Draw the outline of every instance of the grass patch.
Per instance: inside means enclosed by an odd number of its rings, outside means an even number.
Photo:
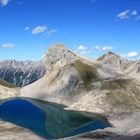
[[[72,64],[77,70],[79,73],[82,79],[87,90],[90,90],[92,85],[91,84],[93,81],[93,79],[97,79],[98,75],[98,73],[96,69],[97,68],[94,68],[88,65],[83,63],[79,60],[76,61],[76,62]]]
[[[114,80],[107,80],[101,81],[102,85],[102,89],[114,90],[117,89],[123,89],[129,86],[131,81],[130,79],[116,79]]]
[[[16,85],[8,82],[0,78],[0,85],[11,88],[15,88],[16,86]]]
[[[111,79],[109,80],[102,80],[101,82],[103,91],[104,90],[108,90],[108,93],[106,95],[106,103],[108,103],[110,105],[109,110],[110,112],[114,112],[119,111],[119,112],[126,111],[134,111],[138,109],[140,109],[140,101],[139,90],[135,84],[133,80],[129,79]]]
[[[106,102],[110,104],[111,105],[111,109],[110,110],[114,112],[116,110],[120,111],[123,110],[129,111],[132,110],[138,109],[139,104],[137,104],[136,99],[136,97],[134,96],[130,96],[126,94],[122,93],[109,92],[108,94],[107,92],[106,98]]]

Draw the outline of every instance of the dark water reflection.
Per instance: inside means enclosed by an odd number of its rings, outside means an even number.
[[[94,114],[90,115],[83,112],[70,111],[66,110],[63,109],[62,106],[55,104],[47,102],[32,99],[24,98],[17,98],[15,99],[9,99],[5,101],[2,102],[0,106],[0,119],[10,122],[28,129],[45,138],[50,139],[59,138],[76,135],[82,133],[98,129],[102,129],[108,127],[110,127],[110,125],[104,118],[99,115]]]

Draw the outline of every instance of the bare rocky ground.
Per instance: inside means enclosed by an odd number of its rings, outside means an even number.
[[[81,140],[79,139],[88,140],[139,140],[140,138],[140,112],[132,112],[134,113],[129,113],[115,114],[109,117],[108,119],[113,126],[112,128],[106,128],[102,130],[97,130],[95,131],[82,134],[79,135],[71,138],[66,138],[64,139],[73,140]]]
[[[0,100],[12,97],[16,97],[19,96],[19,89],[17,88],[10,88],[0,85]]]
[[[36,135],[28,130],[25,129],[12,124],[7,122],[0,121],[0,140],[44,140],[44,139]]]

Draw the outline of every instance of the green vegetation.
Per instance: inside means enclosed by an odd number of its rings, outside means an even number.
[[[139,108],[139,103],[138,105],[137,100],[135,96],[131,96],[124,93],[116,92],[118,93],[114,92],[109,92],[108,94],[107,92],[106,98],[106,102],[111,105],[110,111],[112,112],[116,112],[117,110],[120,111],[124,110],[128,111],[135,110]]]
[[[88,65],[83,63],[79,60],[76,61],[76,62],[72,64],[77,70],[79,73],[81,77],[84,82],[84,84],[87,90],[90,90],[91,88],[91,84],[93,80],[93,79],[97,79],[98,75],[98,73],[96,69],[97,68],[94,68]]]
[[[103,80],[101,81],[102,85],[102,89],[114,90],[117,89],[124,89],[130,85],[131,81],[130,79],[116,79],[114,80]]]
[[[7,87],[12,88],[16,87],[16,85],[11,83],[9,83],[6,81],[0,78],[0,85]]]
[[[108,92],[106,95],[106,102],[110,105],[109,112],[115,112],[119,111],[120,112],[125,110],[126,111],[133,111],[139,109],[140,109],[140,103],[139,90],[136,85],[134,81],[130,79],[112,79],[108,80],[102,80],[101,82],[103,91],[104,89],[109,91]]]

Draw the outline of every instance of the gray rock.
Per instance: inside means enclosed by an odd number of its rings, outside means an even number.
[[[1,62],[0,63],[0,78],[1,78],[10,83],[13,83],[17,85],[15,86],[24,86],[34,82],[35,81],[39,79],[44,75],[46,71],[45,62],[43,61],[44,60],[35,62],[29,61],[22,61],[10,60],[6,60]]]

